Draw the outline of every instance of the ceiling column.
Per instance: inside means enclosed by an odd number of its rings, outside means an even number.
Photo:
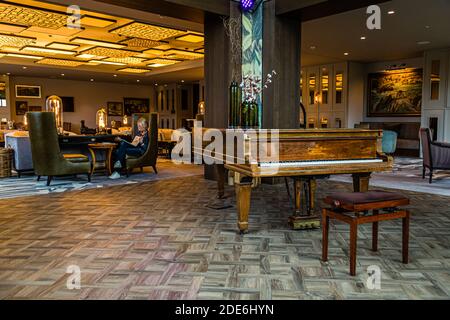
[[[283,129],[288,129],[299,128],[300,81],[301,63],[301,23],[298,19],[281,16],[276,16],[276,4],[277,0],[273,0],[264,3],[263,34],[263,74],[265,78],[274,69],[277,74],[267,89],[263,90],[263,112],[262,127],[268,129],[274,128]]]

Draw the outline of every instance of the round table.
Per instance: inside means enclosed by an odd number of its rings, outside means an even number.
[[[91,154],[92,158],[92,166],[91,175],[93,175],[95,170],[96,160],[95,150],[105,151],[105,157],[106,155],[105,164],[105,168],[109,175],[113,174],[112,173],[111,166],[112,151],[116,148],[117,144],[115,143],[94,143],[88,145],[88,148]]]

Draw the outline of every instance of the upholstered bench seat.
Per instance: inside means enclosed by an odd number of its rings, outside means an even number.
[[[369,210],[388,208],[406,205],[409,205],[409,199],[398,193],[379,191],[369,191],[371,192],[359,193],[347,193],[343,192],[339,193],[335,193],[325,198],[325,202],[336,208],[341,208],[350,211],[359,212]]]
[[[330,195],[323,200],[333,207],[329,208],[324,208],[322,214],[323,242],[322,261],[328,261],[328,238],[330,219],[341,221],[350,225],[350,248],[349,252],[350,264],[350,273],[353,277],[356,273],[357,235],[357,229],[360,224],[372,223],[372,249],[375,253],[378,249],[378,227],[379,222],[397,219],[402,219],[402,262],[407,264],[409,257],[409,230],[410,214],[408,210],[398,208],[409,204],[409,199],[400,194],[396,193],[380,191],[373,191],[364,193],[335,193]]]

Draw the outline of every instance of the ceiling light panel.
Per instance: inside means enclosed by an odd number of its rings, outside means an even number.
[[[91,27],[104,28],[112,25],[117,22],[114,20],[106,19],[90,16],[84,15],[80,20],[81,25],[84,26],[89,26]]]
[[[136,50],[138,51],[142,51],[147,49],[156,47],[162,45],[163,43],[156,41],[145,39],[136,38],[132,38],[121,42],[122,44],[126,44],[128,49]]]
[[[75,55],[76,53],[75,51],[71,51],[63,50],[49,48],[30,46],[26,46],[21,49],[21,51],[33,52],[42,53],[52,54],[67,55]]]
[[[92,60],[88,62],[91,64],[99,64],[114,65],[125,66],[126,64],[124,63],[114,62],[103,60]]]
[[[59,66],[72,67],[76,67],[80,66],[84,64],[84,62],[72,60],[59,59],[45,58],[35,63],[42,64]]]
[[[79,47],[79,45],[63,43],[55,42],[51,43],[46,46],[48,48],[64,50],[74,50]]]
[[[118,49],[126,47],[126,45],[117,43],[103,41],[92,39],[78,37],[73,39],[72,38],[71,42],[82,44],[92,45]]]
[[[45,58],[41,56],[26,55],[24,54],[11,53],[7,53],[6,55],[12,57],[19,58],[32,59],[36,60]]]
[[[109,58],[104,60],[108,61],[122,63],[135,65],[140,64],[141,64],[147,59],[132,57],[126,57],[122,58]]]
[[[193,52],[180,50],[172,49],[174,50],[170,50],[165,53],[165,56],[172,59],[176,59],[191,60],[200,59],[204,57],[204,54],[197,52]]]
[[[109,32],[123,36],[131,37],[135,37],[145,39],[157,41],[183,35],[187,32],[174,29],[146,24],[137,22],[133,22],[129,24],[111,31]]]
[[[187,42],[199,44],[198,43],[204,42],[204,37],[200,35],[192,34],[188,34],[180,37],[177,37],[176,40],[181,41]]]
[[[11,24],[5,23],[0,23],[0,32],[4,32],[17,33],[24,31],[26,28],[26,27],[18,25]]]
[[[5,22],[16,24],[31,26],[35,26],[52,29],[58,29],[66,26],[67,20],[67,15],[63,14],[56,13],[24,7],[0,3],[0,21]]]
[[[133,51],[115,49],[111,48],[101,47],[94,47],[96,48],[89,49],[82,52],[84,54],[89,54],[99,56],[111,57],[118,58],[122,58],[129,57],[137,54]]]
[[[18,36],[10,35],[0,34],[0,45],[1,47],[5,46],[12,47],[17,47],[19,48],[28,45],[33,44],[36,40],[35,38]]]
[[[137,74],[144,73],[152,71],[148,69],[132,68],[122,68],[124,69],[120,69],[116,71],[131,73],[139,73]]]
[[[148,61],[149,64],[147,65],[150,67],[160,67],[165,66],[172,65],[182,62],[177,60],[163,59],[153,59]]]

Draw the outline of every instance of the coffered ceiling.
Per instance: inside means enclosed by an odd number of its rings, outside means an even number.
[[[128,18],[89,11],[81,10],[80,16],[73,16],[73,12],[66,6],[53,4],[32,0],[13,0],[9,1],[0,1],[0,64],[13,64],[41,66],[107,73],[151,76],[176,65],[187,66],[204,58],[204,38],[202,33],[178,27],[145,23]]]

